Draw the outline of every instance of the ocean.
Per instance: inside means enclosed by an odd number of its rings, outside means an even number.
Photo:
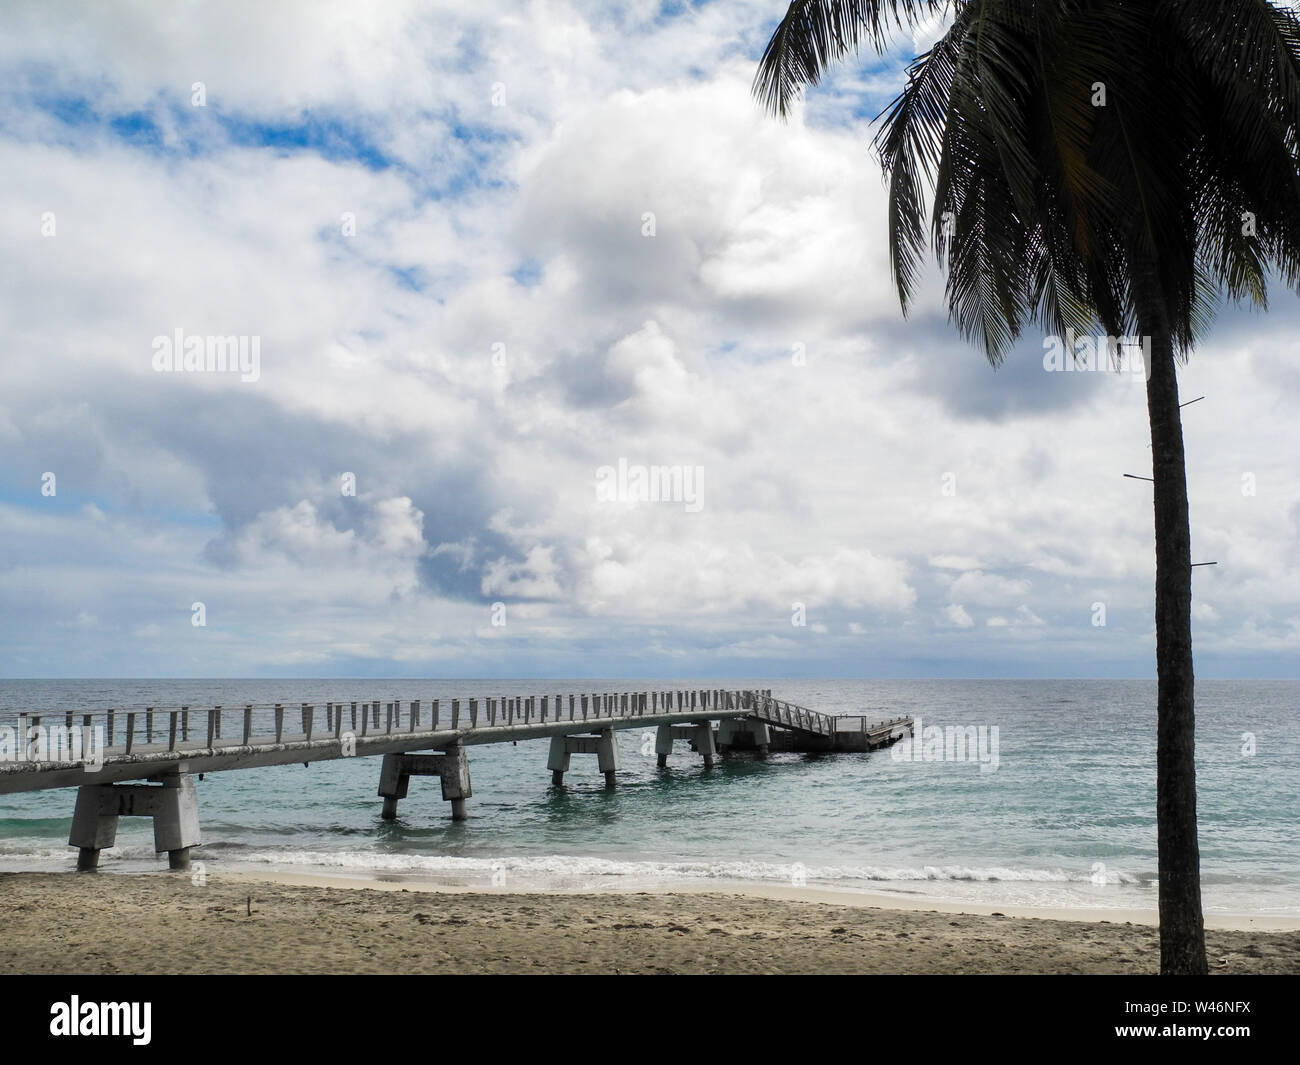
[[[621,730],[619,787],[607,792],[593,756],[575,755],[563,789],[551,787],[544,740],[469,748],[473,793],[466,822],[452,822],[435,778],[414,778],[395,823],[380,820],[379,757],[207,774],[198,787],[203,843],[192,855],[208,876],[239,868],[434,879],[452,884],[543,891],[599,890],[741,882],[875,892],[903,897],[1055,907],[1156,907],[1155,683],[1133,680],[734,680],[705,681],[137,680],[0,681],[0,715],[16,711],[309,702],[470,698],[680,688],[769,688],[780,698],[830,714],[867,714],[873,721],[909,714],[939,728],[974,726],[996,742],[996,760],[902,759],[891,749],[865,754],[774,754],[764,761],[739,753],[709,769],[680,742],[666,770],[657,769],[650,729]],[[1300,680],[1202,680],[1197,683],[1199,813],[1204,902],[1207,913],[1299,915],[1300,905]],[[66,845],[75,793],[68,790],[0,796],[0,870],[71,870],[76,853]],[[154,856],[149,820],[126,818],[100,865],[105,872],[165,869],[165,858]]]

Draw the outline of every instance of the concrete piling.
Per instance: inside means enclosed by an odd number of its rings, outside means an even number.
[[[453,743],[442,754],[384,754],[382,762],[378,795],[384,799],[381,816],[386,820],[396,819],[398,801],[407,796],[410,776],[436,776],[440,777],[443,800],[451,802],[452,820],[467,820],[467,799],[473,797],[467,756],[464,747]]]
[[[688,740],[695,751],[703,756],[705,768],[713,768],[716,753],[712,725],[707,721],[697,721],[690,724],[677,726],[666,724],[659,726],[656,735],[655,747],[658,767],[663,768],[667,766],[667,758],[672,753],[674,740]]]
[[[153,819],[156,852],[168,852],[170,869],[183,870],[189,867],[191,848],[201,843],[196,789],[193,775],[187,772],[170,772],[163,775],[160,784],[124,784],[82,785],[78,790],[68,845],[78,848],[77,870],[91,871],[97,868],[101,851],[114,846],[119,817],[124,816],[147,816]]]
[[[569,736],[559,735],[551,737],[548,754],[547,767],[552,772],[552,785],[562,786],[564,774],[569,771],[571,754],[597,754],[598,769],[604,776],[607,789],[616,787],[619,766],[618,745],[612,729],[603,729],[592,736]]]

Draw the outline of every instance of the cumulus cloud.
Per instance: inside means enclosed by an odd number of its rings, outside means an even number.
[[[884,191],[865,120],[899,86],[899,56],[841,69],[783,124],[764,117],[747,94],[755,58],[776,14],[759,0],[664,12],[660,5],[347,3],[196,4],[164,17],[149,3],[100,4],[10,3],[0,17],[0,163],[6,172],[0,327],[10,355],[0,366],[0,643],[12,675],[502,672],[690,672],[907,669],[959,673],[1008,644],[1031,671],[1078,675],[1094,661],[1150,672],[1151,510],[1142,475],[1150,464],[1142,390],[1124,376],[1044,373],[1036,336],[996,373],[946,325],[932,274],[908,322],[900,320],[886,258]],[[1216,668],[1282,669],[1300,644],[1300,492],[1293,472],[1296,309],[1280,302],[1268,318],[1225,315],[1216,341],[1180,372],[1185,393],[1208,399],[1185,410],[1196,554],[1221,565],[1197,570],[1197,641]],[[151,341],[180,328],[188,334],[259,338],[260,378],[153,371]],[[622,462],[700,470],[700,505],[596,497],[597,469]],[[194,601],[207,605],[206,629],[188,624]],[[1107,628],[1090,626],[1095,601],[1108,605]],[[508,603],[508,626],[490,624],[495,601]]]
[[[1031,581],[1020,578],[1010,578],[977,570],[964,572],[952,582],[948,593],[954,601],[964,601],[989,606],[1005,605],[1009,601],[1021,598],[1030,593]]]
[[[974,626],[974,621],[961,604],[950,604],[944,610],[944,615],[950,623],[959,628],[970,628]]]

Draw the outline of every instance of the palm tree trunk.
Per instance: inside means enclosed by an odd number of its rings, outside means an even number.
[[[1191,553],[1186,473],[1178,388],[1172,342],[1163,313],[1141,315],[1140,330],[1150,338],[1147,396],[1153,462],[1156,563],[1155,605],[1158,688],[1157,751],[1157,815],[1161,973],[1167,975],[1205,974],[1207,970],[1201,897],[1196,800],[1194,736],[1194,681],[1191,636]]]

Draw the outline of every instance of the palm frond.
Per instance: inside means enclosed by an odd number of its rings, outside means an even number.
[[[793,101],[805,87],[817,84],[829,67],[866,41],[879,51],[884,50],[892,31],[919,24],[948,6],[949,0],[793,0],[765,47],[752,86],[752,92],[768,112],[785,118]]]

